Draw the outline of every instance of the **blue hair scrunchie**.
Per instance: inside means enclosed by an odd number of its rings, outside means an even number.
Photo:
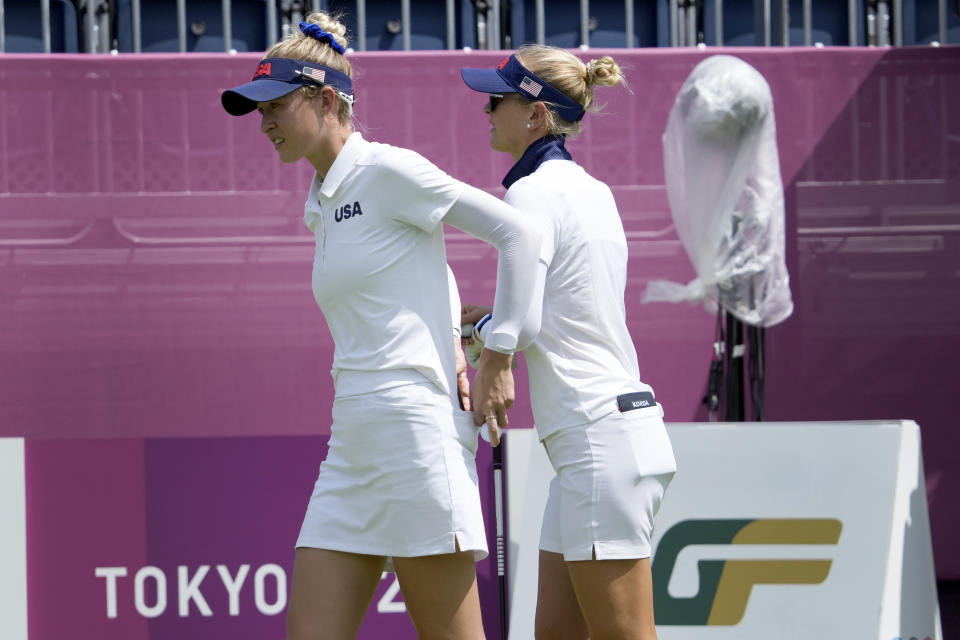
[[[301,21],[299,24],[301,31],[306,35],[314,38],[322,42],[326,42],[338,53],[342,55],[345,54],[345,48],[335,41],[333,34],[323,30],[316,24]]]

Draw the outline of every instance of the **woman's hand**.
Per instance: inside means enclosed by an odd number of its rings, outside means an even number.
[[[469,304],[464,304],[461,308],[461,326],[469,325],[474,325],[483,317],[487,314],[492,312],[492,307],[486,306],[481,306]],[[462,336],[463,343],[468,345],[473,343],[473,339],[471,335]]]
[[[481,355],[478,369],[474,378],[472,391],[474,420],[478,427],[486,423],[489,431],[489,439],[492,446],[497,447],[500,441],[500,428],[508,425],[507,411],[515,402],[514,381],[511,370],[512,355],[504,354],[484,348]]]

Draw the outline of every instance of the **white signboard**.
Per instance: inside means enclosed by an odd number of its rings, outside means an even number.
[[[27,640],[26,525],[24,440],[17,438],[0,438],[0,628],[3,632],[2,637],[9,640]]]
[[[942,640],[940,627],[918,429],[913,421],[876,422],[668,424],[679,467],[656,521],[653,568],[656,616],[659,640],[779,640],[821,638],[874,638],[878,640]],[[536,594],[537,544],[547,485],[553,473],[533,430],[510,430],[507,448],[507,471],[510,535],[511,638],[532,638]]]

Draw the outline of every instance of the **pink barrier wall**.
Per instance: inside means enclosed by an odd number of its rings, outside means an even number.
[[[300,220],[309,166],[282,166],[258,128],[257,117],[229,118],[219,107],[219,92],[251,76],[257,57],[192,54],[123,56],[3,56],[0,60],[0,430],[0,436],[83,438],[197,436],[319,435],[327,433],[332,392],[328,373],[333,346],[310,293],[311,238]],[[788,259],[796,311],[789,320],[768,332],[768,420],[911,418],[921,424],[938,576],[960,579],[960,556],[950,542],[960,534],[960,514],[951,503],[960,488],[956,422],[949,395],[960,355],[960,116],[960,48],[933,49],[728,49],[763,72],[773,91],[787,204]],[[713,339],[714,317],[685,305],[640,305],[640,296],[650,278],[688,281],[694,274],[672,227],[663,184],[660,139],[675,93],[696,62],[719,50],[609,50],[626,68],[633,92],[601,88],[604,114],[588,116],[583,136],[568,145],[576,160],[614,187],[631,249],[627,315],[645,374],[673,422],[705,419],[701,403]],[[494,65],[502,53],[355,54],[359,119],[366,137],[416,149],[459,178],[497,193],[510,160],[489,150],[482,97],[461,85],[459,67]],[[496,255],[483,244],[456,232],[448,234],[448,251],[466,302],[491,298]],[[531,425],[525,380],[521,372],[512,424]]]

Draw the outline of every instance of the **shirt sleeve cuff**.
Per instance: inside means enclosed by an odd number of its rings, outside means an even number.
[[[507,333],[493,332],[487,338],[484,345],[487,348],[500,353],[509,355],[515,353],[517,349],[517,338]]]

